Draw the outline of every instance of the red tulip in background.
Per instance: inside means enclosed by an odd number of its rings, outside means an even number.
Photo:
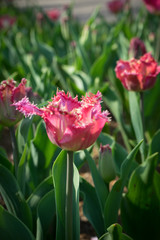
[[[9,15],[3,15],[5,16],[0,16],[0,28],[2,29],[3,28],[7,28],[11,26],[15,23],[16,19],[16,18],[8,16]]]
[[[111,12],[116,14],[117,13],[121,11],[123,9],[126,2],[126,0],[114,0],[110,1],[106,3],[107,5],[107,6]]]
[[[144,4],[145,2],[146,8],[147,8],[149,12],[154,13],[160,13],[160,0],[143,0]]]
[[[60,11],[57,9],[52,9],[50,10],[49,10],[45,12],[48,17],[49,18],[53,21],[59,20],[58,19],[60,16]],[[37,15],[37,19],[41,21],[42,19],[43,21],[44,15],[42,13],[38,13]]]
[[[109,122],[110,120],[108,111],[101,112],[101,106],[100,104],[102,99],[100,91],[95,94],[90,94],[85,97],[84,96],[80,102],[77,97],[73,98],[71,96],[69,93],[65,94],[64,91],[57,91],[57,95],[53,97],[52,101],[47,104],[49,105],[40,109],[35,105],[30,103],[28,99],[24,98],[20,101],[14,104],[17,110],[21,112],[26,116],[38,115],[42,117],[46,124],[46,128],[48,136],[52,143],[56,144],[63,149],[74,151],[81,150],[89,147],[95,142],[99,135],[106,122]]]
[[[18,101],[20,100],[26,96],[28,91],[28,89],[30,93],[30,88],[27,88],[25,87],[26,83],[26,79],[22,78],[21,82],[18,87],[14,86],[16,85],[16,83],[13,79],[11,80],[6,80],[1,82],[0,87],[0,124],[4,125],[9,127],[16,124],[16,123],[22,119],[23,115],[18,111],[16,109],[14,106],[10,106],[16,101]]]
[[[154,59],[150,53],[145,53],[140,59],[136,59],[132,58],[131,60],[127,61],[119,60],[115,69],[116,74],[117,78],[121,81],[123,85],[127,90],[136,91],[142,91],[147,89],[152,88],[155,83],[157,75],[160,73],[160,66],[157,66],[157,62]]]
[[[134,57],[132,58],[137,58],[145,54],[146,53],[146,49],[145,45],[143,41],[136,37],[134,38],[132,38],[130,42],[129,52],[129,56]]]

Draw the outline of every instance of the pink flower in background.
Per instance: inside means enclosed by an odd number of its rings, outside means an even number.
[[[60,11],[57,9],[51,9],[53,10],[48,10],[46,13],[49,18],[54,21],[58,19],[60,16]]]
[[[58,20],[60,16],[60,11],[57,9],[50,9],[52,10],[48,10],[45,12],[48,17],[49,18],[54,21]],[[42,13],[38,13],[37,15],[37,19],[40,20],[40,21],[44,19],[44,15]]]
[[[155,83],[157,75],[160,73],[160,66],[157,66],[157,62],[154,59],[150,53],[145,53],[140,59],[136,59],[132,58],[131,60],[127,61],[119,60],[115,69],[116,74],[117,78],[121,81],[123,85],[127,90],[136,91],[142,91],[153,87]]]
[[[129,56],[135,58],[137,58],[145,54],[146,53],[146,49],[145,45],[143,41],[136,37],[134,38],[132,38],[130,42],[129,52]]]
[[[152,13],[160,13],[160,0],[143,0],[143,1],[145,4],[148,11]]]
[[[16,19],[15,17],[11,17],[8,15],[2,15],[4,16],[0,16],[0,28],[2,29],[3,28],[7,28],[11,26],[15,23]]]
[[[16,108],[13,106],[10,105],[14,103],[12,102],[18,101],[25,97],[27,92],[27,88],[25,87],[26,83],[26,79],[22,78],[21,82],[18,87],[14,86],[16,85],[16,83],[13,79],[11,80],[6,80],[1,82],[0,85],[0,124],[4,125],[9,127],[16,124],[16,123],[22,119],[23,115],[18,111],[17,112]]]
[[[126,0],[113,0],[111,1],[110,1],[106,3],[108,8],[111,12],[116,14],[117,13],[121,11],[124,7],[126,3]]]
[[[38,115],[42,117],[46,124],[46,130],[49,138],[51,142],[57,145],[63,149],[74,151],[81,150],[89,147],[95,142],[103,128],[106,122],[109,122],[110,120],[108,111],[101,112],[101,106],[100,104],[102,99],[100,91],[95,94],[91,94],[84,96],[80,102],[77,97],[73,98],[71,96],[68,92],[66,95],[64,91],[57,91],[57,95],[53,97],[51,102],[49,102],[47,106],[40,109],[35,105],[30,103],[28,99],[24,98],[20,101],[14,104],[17,110],[21,112],[26,116]]]

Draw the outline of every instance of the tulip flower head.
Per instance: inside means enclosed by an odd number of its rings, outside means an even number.
[[[129,56],[134,57],[132,58],[137,58],[145,54],[146,53],[146,49],[145,45],[143,41],[136,37],[134,38],[132,38],[130,42],[129,52]]]
[[[16,20],[17,19],[8,15],[3,15],[5,16],[0,16],[0,29],[4,29],[9,27],[13,25],[15,22]]]
[[[113,0],[111,1],[110,1],[106,3],[108,8],[110,11],[111,12],[115,14],[119,13],[124,7],[126,3],[126,0]]]
[[[160,14],[160,0],[143,0],[143,1],[145,4],[148,11],[152,13],[159,14]]]
[[[23,78],[21,81],[21,82],[18,87],[16,87],[16,83],[13,79],[9,80],[5,80],[1,82],[0,87],[0,124],[4,125],[9,127],[16,124],[16,123],[22,119],[23,116],[19,111],[18,112],[14,106],[10,106],[16,101],[18,101],[25,97],[27,92],[27,88],[25,86],[27,81]]]
[[[60,11],[57,9],[50,9],[52,10],[48,10],[45,12],[49,19],[53,21],[55,21],[59,19],[60,15]],[[40,21],[42,21],[44,19],[44,15],[43,14],[39,12],[37,15],[37,19]]]
[[[101,112],[101,105],[100,105],[102,97],[100,92],[97,92],[95,95],[90,93],[86,97],[82,97],[82,101],[78,101],[77,95],[74,99],[68,92],[66,95],[64,91],[57,91],[57,95],[53,97],[51,102],[49,102],[47,106],[42,108],[39,108],[35,105],[29,102],[29,101],[26,97],[13,105],[21,112],[26,116],[38,115],[42,117],[46,125],[46,130],[50,141],[58,146],[63,149],[74,151],[81,150],[89,147],[95,142],[99,135],[106,122],[109,122],[110,120],[108,111]]]
[[[115,70],[117,78],[120,79],[121,82],[126,89],[130,91],[143,91],[153,87],[155,83],[157,75],[160,73],[160,67],[154,59],[150,53],[146,53],[139,59],[132,58],[131,60],[127,61],[119,60],[117,63]]]

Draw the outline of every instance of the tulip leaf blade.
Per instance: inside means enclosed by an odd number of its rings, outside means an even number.
[[[1,206],[0,207],[0,235],[1,239],[18,240],[22,240],[23,237],[23,240],[35,240],[35,239],[31,232],[27,227],[27,226],[23,224],[20,220],[7,211]]]
[[[101,208],[102,213],[103,213],[104,205],[105,207],[105,202],[107,198],[108,194],[108,190],[105,184],[105,183],[101,177],[99,172],[98,171],[95,163],[91,156],[87,150],[84,150],[84,151],[86,155],[87,162],[89,166],[91,172],[92,178],[95,186],[96,194],[97,192],[97,197],[98,197]]]
[[[123,233],[122,232],[122,228],[119,224],[115,223],[117,224],[113,224],[109,227],[107,229],[108,232],[104,234],[104,235],[99,238],[99,240],[109,240],[113,239],[118,240],[132,240],[132,238]]]
[[[40,201],[37,208],[37,227],[36,240],[42,240],[52,235],[52,238],[55,234],[55,229],[56,221],[55,223],[56,217],[56,211],[55,200],[55,196],[54,189],[53,189],[45,195]]]
[[[0,193],[1,193],[7,208],[9,212],[16,216],[20,219],[31,229],[32,229],[32,218],[31,211],[23,196],[22,192],[21,192],[18,184],[15,178],[10,172],[9,170],[4,167],[5,166],[0,165]]]
[[[52,161],[55,156],[60,150],[59,148],[50,141],[47,135],[45,125],[43,121],[44,120],[40,121],[37,127],[36,133],[34,138],[30,143],[31,157],[29,161],[30,171],[31,171],[32,179],[36,187],[44,178],[46,178],[49,174],[52,163]]]
[[[26,164],[27,152],[27,148],[28,150],[27,143],[24,149],[23,153],[18,165],[17,178],[17,180],[19,184],[21,190],[24,195],[25,195],[25,181],[26,179],[25,180],[26,173],[25,175],[26,168]]]
[[[123,163],[121,167],[121,175],[119,179],[119,180],[116,181],[112,188],[110,193],[109,194],[105,204],[104,212],[105,226],[108,227],[112,224],[116,222],[117,222],[118,214],[118,212],[120,205],[122,197],[122,193],[125,185],[126,185],[132,164],[133,161],[142,143],[142,140],[140,143],[136,145],[134,149],[130,152],[123,162]]]
[[[158,153],[154,153],[154,154],[148,157],[145,162],[144,162],[137,167],[133,173],[130,179],[128,187],[128,192],[123,196],[121,204],[121,216],[122,222],[125,232],[134,238],[138,240],[143,239],[159,239],[159,235],[160,233],[159,229],[160,207],[159,203],[160,201],[160,190],[159,192],[160,175],[157,171],[158,157]]]
[[[144,135],[142,119],[140,110],[140,106],[139,106],[137,97],[137,93],[132,91],[129,91],[129,106],[130,110],[131,120],[134,130],[137,142],[137,143],[144,139]],[[144,147],[145,147],[144,143],[143,143],[140,148],[141,158],[142,156],[142,161],[144,161],[145,155],[145,151]]]
[[[0,164],[1,164],[13,173],[14,169],[13,166],[9,160],[8,160],[6,155],[4,153],[3,155],[3,150],[2,152],[0,148]]]
[[[80,180],[80,193],[83,199],[83,212],[86,217],[93,227],[96,232],[97,235],[100,236],[105,233],[104,220],[101,213],[101,209],[97,195],[94,187],[81,177]]]
[[[154,135],[150,144],[149,143],[149,148],[148,155],[150,155],[157,152],[160,154],[160,128]]]
[[[31,126],[33,119],[34,118],[28,119],[30,118],[26,118],[22,120],[19,125],[16,132],[18,147],[19,153],[22,154],[23,152],[28,139],[30,140],[29,136],[30,138],[31,133]]]

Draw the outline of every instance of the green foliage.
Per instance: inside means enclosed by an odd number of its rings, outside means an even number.
[[[66,175],[67,153],[64,149],[58,156],[53,165],[52,173],[54,186],[55,190],[56,210],[57,222],[56,235],[56,239],[65,239],[65,232],[66,226],[65,213],[66,193]],[[72,202],[74,211],[73,218],[73,229],[72,236],[73,234],[73,239],[78,240],[80,232],[79,211],[79,174],[75,166],[74,165],[73,174],[73,198]]]
[[[159,186],[160,180],[160,176],[157,170],[157,152],[156,154],[151,155],[148,159],[135,170],[132,175],[129,182],[128,191],[123,198],[121,209],[122,223],[126,232],[135,239],[149,239],[153,238],[158,240],[160,232],[159,230],[158,223],[160,219],[160,209],[159,205],[160,197]]]
[[[104,234],[101,238],[98,239],[101,240],[132,240],[132,238],[131,238],[125,234],[123,233],[122,232],[122,227],[118,224],[112,224],[111,226],[107,228],[108,233]]]
[[[115,70],[116,63],[119,59],[128,60],[130,41],[133,37],[138,37],[145,42],[147,52],[151,52],[159,65],[160,58],[159,53],[159,41],[160,33],[157,27],[159,23],[159,16],[147,12],[143,5],[135,15],[130,7],[117,14],[114,21],[110,22],[100,13],[100,9],[96,9],[85,23],[78,21],[73,15],[73,5],[62,11],[61,17],[56,21],[52,21],[47,15],[45,10],[36,7],[19,9],[12,5],[4,4],[0,9],[0,16],[8,14],[16,18],[16,22],[9,28],[0,28],[0,61],[1,67],[0,80],[12,78],[19,82],[22,77],[27,78],[27,86],[39,95],[34,100],[39,106],[43,107],[58,89],[70,92],[72,96],[78,95],[79,98],[89,92],[95,93],[99,90],[102,94],[102,108],[109,111],[112,119],[111,123],[106,125],[97,140],[96,149],[101,145],[107,144],[111,146],[117,176],[114,183],[105,184],[98,171],[97,156],[92,148],[74,153],[73,186],[73,239],[78,240],[80,232],[79,205],[79,192],[83,203],[83,212],[101,240],[129,240],[131,235],[134,240],[145,239],[160,239],[159,225],[160,213],[159,205],[160,197],[159,186],[160,122],[160,115],[159,108],[160,96],[159,92],[160,86],[159,75],[153,88],[143,92],[144,104],[140,109],[140,93],[128,92],[116,77]],[[15,176],[12,159],[4,149],[3,134],[4,129],[0,124],[0,141],[3,147],[0,146],[0,204],[5,207],[0,206],[0,238],[5,239],[43,240],[58,239],[65,239],[66,220],[65,215],[66,193],[66,161],[67,153],[51,143],[47,135],[45,125],[38,117],[24,118],[15,128],[19,159],[18,164],[17,175]],[[84,164],[88,164],[93,182],[93,186],[78,174]],[[44,15],[43,21],[38,21],[36,17],[39,12]],[[119,209],[121,221],[122,227],[118,224]],[[123,234],[122,229],[129,235]],[[123,193],[126,186],[127,193]]]
[[[35,240],[34,236],[33,235],[29,229],[16,217],[11,214],[7,211],[1,206],[0,207],[0,226],[1,238],[4,239],[8,239],[13,240],[16,238],[17,240],[21,240],[23,235],[23,239],[26,240]],[[18,228],[18,232],[17,230]]]

